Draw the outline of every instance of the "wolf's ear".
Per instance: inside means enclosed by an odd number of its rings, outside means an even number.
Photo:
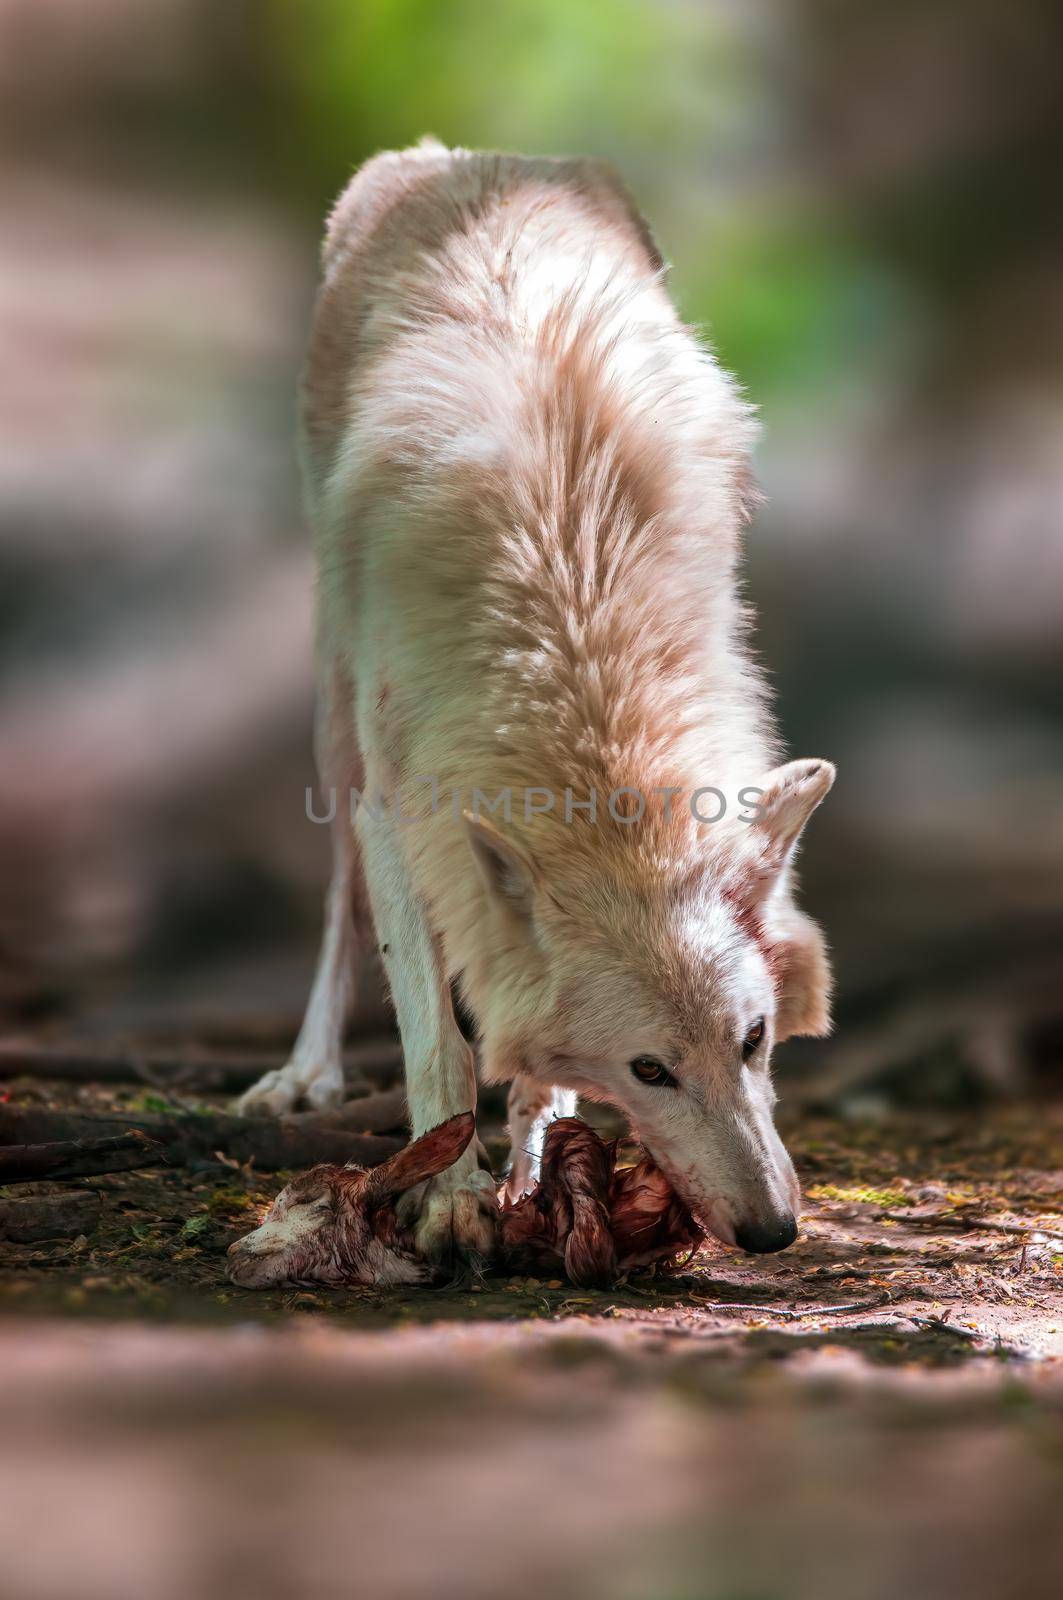
[[[832,979],[827,946],[822,931],[814,920],[791,904],[774,907],[774,916],[766,928],[770,941],[777,986],[776,1039],[780,1042],[793,1035],[826,1036],[831,1030],[830,1006]]]
[[[831,974],[825,939],[817,924],[793,904],[790,864],[805,825],[834,783],[835,767],[824,760],[796,760],[774,769],[764,780],[752,828],[759,847],[759,858],[749,893],[770,942],[778,992],[775,1036],[780,1041],[794,1034],[822,1036],[830,1031]]]
[[[801,834],[810,816],[832,787],[836,775],[834,765],[824,760],[796,760],[774,769],[765,778],[757,805],[757,813],[752,825],[761,842],[764,875],[770,881],[788,865]]]
[[[511,915],[525,922],[530,922],[535,879],[535,870],[530,860],[518,846],[504,836],[487,819],[466,810],[463,815],[468,840],[479,871],[491,898]]]

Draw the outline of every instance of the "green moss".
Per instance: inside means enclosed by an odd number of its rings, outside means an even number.
[[[808,1198],[819,1201],[827,1201],[876,1205],[885,1209],[908,1204],[908,1198],[901,1190],[859,1186],[840,1186],[832,1184],[821,1184],[812,1186],[806,1190]]]
[[[214,1107],[204,1102],[197,1102],[193,1104],[179,1104],[152,1090],[145,1090],[137,1093],[126,1102],[125,1109],[134,1114],[154,1114],[168,1116],[185,1116],[189,1115],[209,1117],[217,1114]]]
[[[206,1210],[212,1216],[226,1215],[235,1212],[245,1212],[255,1206],[255,1200],[244,1191],[230,1185],[216,1189],[209,1197],[206,1203]]]
[[[146,1089],[132,1097],[127,1103],[127,1110],[134,1113],[167,1115],[182,1114],[183,1108],[169,1101],[165,1096]]]

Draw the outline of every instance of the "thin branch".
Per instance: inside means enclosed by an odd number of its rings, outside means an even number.
[[[734,1310],[753,1311],[787,1320],[799,1320],[806,1317],[840,1315],[855,1311],[875,1309],[887,1303],[891,1298],[888,1293],[871,1300],[834,1305],[794,1309],[779,1308],[766,1303],[746,1302],[712,1302],[701,1297],[695,1297],[710,1310]]]
[[[911,1216],[891,1211],[883,1211],[879,1215],[885,1220],[917,1226],[933,1227],[956,1232],[992,1231],[1014,1236],[1029,1242],[1034,1234],[1041,1234],[1047,1242],[1063,1243],[1063,1236],[1035,1223],[1015,1224],[940,1212],[923,1216]]]

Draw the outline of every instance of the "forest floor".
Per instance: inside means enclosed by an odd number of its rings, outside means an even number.
[[[239,1291],[225,1279],[225,1247],[253,1224],[285,1178],[222,1162],[78,1180],[103,1194],[103,1216],[92,1236],[35,1245],[0,1244],[0,1339],[5,1445],[0,1496],[20,1535],[0,1558],[0,1593],[39,1598],[105,1593],[109,1600],[323,1594],[496,1596],[552,1588],[555,1595],[890,1600],[899,1595],[1034,1598],[1053,1592],[1063,1556],[1058,1512],[1063,1492],[1063,1116],[1051,1107],[1027,1105],[967,1112],[922,1111],[861,1122],[815,1117],[784,1128],[803,1181],[806,1206],[799,1243],[778,1257],[748,1258],[709,1243],[676,1276],[635,1275],[606,1293],[530,1278],[492,1278],[433,1290]],[[7,1086],[11,1101],[100,1112],[163,1109],[155,1092],[20,1079]]]

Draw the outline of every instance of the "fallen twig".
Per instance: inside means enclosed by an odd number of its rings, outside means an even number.
[[[93,1138],[76,1138],[37,1143],[22,1143],[0,1146],[0,1184],[50,1179],[59,1180],[133,1169],[160,1164],[168,1158],[165,1146],[138,1128],[131,1128],[125,1132]]]
[[[990,1336],[946,1321],[937,1317],[921,1317],[906,1313],[901,1313],[905,1320],[931,1331],[946,1333],[971,1343],[980,1343],[987,1342]]]
[[[1005,1342],[1000,1332],[991,1333],[965,1328],[936,1317],[922,1318],[908,1314],[904,1314],[908,1320],[931,1331],[945,1333],[974,1345],[991,1346],[990,1354],[1014,1361],[1028,1361],[1031,1357],[1031,1351],[1021,1346],[1010,1345]]]
[[[787,1320],[798,1320],[806,1317],[836,1315],[879,1308],[892,1298],[888,1293],[871,1300],[834,1305],[794,1309],[775,1307],[767,1303],[745,1302],[714,1302],[696,1296],[692,1296],[711,1310],[734,1310],[753,1311]]]
[[[1018,1237],[1028,1242],[1033,1234],[1041,1234],[1047,1242],[1063,1243],[1063,1236],[1033,1223],[1025,1224],[1011,1224],[984,1218],[976,1218],[954,1213],[940,1212],[928,1215],[916,1216],[906,1215],[902,1212],[884,1211],[879,1214],[884,1220],[945,1230],[966,1232],[993,1231]]]

